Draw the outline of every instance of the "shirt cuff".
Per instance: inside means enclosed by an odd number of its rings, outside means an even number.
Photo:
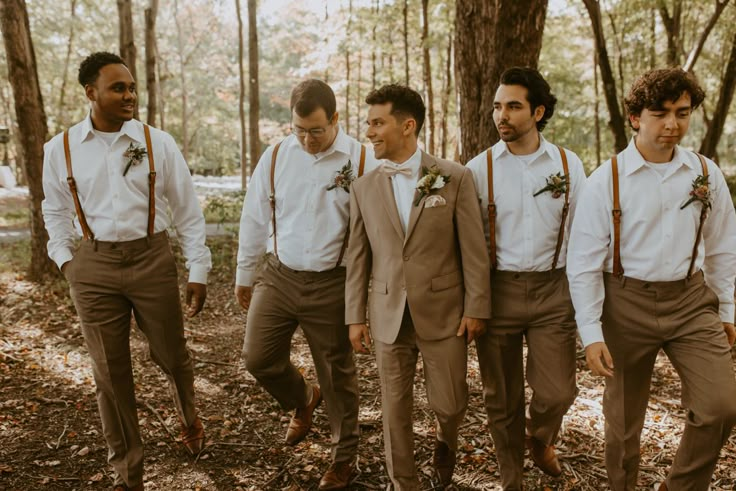
[[[600,322],[584,326],[578,327],[578,329],[581,339],[584,348],[591,344],[598,342],[605,342],[604,335],[603,337],[602,327]]]
[[[194,283],[207,284],[208,270],[209,269],[205,266],[193,264],[190,266],[189,277],[189,283]]]
[[[719,312],[720,318],[722,322],[730,323],[734,323],[734,318],[735,308],[733,303],[720,303],[719,308]]]
[[[57,266],[61,271],[61,267],[67,262],[73,258],[73,253],[68,249],[63,249],[54,255],[53,260],[57,265]]]
[[[244,286],[248,287],[252,286],[255,270],[246,270],[238,268],[236,271],[236,286]]]

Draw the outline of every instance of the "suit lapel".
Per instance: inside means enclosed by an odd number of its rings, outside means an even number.
[[[392,185],[390,178],[379,170],[377,177],[379,190],[384,208],[388,215],[392,225],[401,239],[404,240],[404,231],[402,226],[400,220]]]
[[[414,205],[418,191],[415,191],[414,197],[412,203],[412,207],[410,212],[409,223],[408,223],[406,236],[404,242],[406,244],[413,231],[424,208],[424,203],[427,197],[426,195],[421,199],[417,206]],[[422,151],[421,156],[421,164],[417,181],[422,178],[422,167],[430,168],[435,164],[434,159],[426,153]]]

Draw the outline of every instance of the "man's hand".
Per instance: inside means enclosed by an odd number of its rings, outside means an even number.
[[[237,300],[239,304],[244,310],[248,310],[249,308],[252,296],[252,287],[247,286],[236,285],[235,290],[235,295]]]
[[[187,285],[186,294],[187,316],[191,318],[198,314],[204,306],[207,294],[207,289],[206,284],[189,282]]]
[[[355,352],[368,353],[371,343],[371,338],[369,328],[364,322],[363,324],[353,324],[349,325],[349,338]]]
[[[461,320],[461,323],[457,332],[457,337],[466,336],[466,343],[468,344],[483,334],[486,329],[487,320],[483,319],[478,319],[464,316]]]
[[[733,347],[736,340],[736,329],[733,323],[724,322],[723,327],[728,339],[729,346]]]
[[[603,342],[597,342],[589,345],[585,348],[586,360],[588,366],[594,375],[612,377],[614,365],[611,355],[605,343]]]

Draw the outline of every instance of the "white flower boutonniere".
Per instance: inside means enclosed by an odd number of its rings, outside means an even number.
[[[337,171],[331,183],[327,188],[327,190],[331,190],[335,189],[340,188],[349,193],[350,191],[350,186],[351,182],[355,179],[353,173],[351,161],[349,160],[341,169],[340,171]]]
[[[444,187],[450,180],[450,175],[442,175],[440,169],[436,164],[429,169],[422,167],[422,178],[417,183],[416,188],[417,192],[417,197],[414,202],[414,206],[418,206],[423,197],[429,195],[434,191],[436,191]]]
[[[138,145],[133,142],[131,142],[128,147],[123,154],[123,157],[128,159],[125,167],[123,173],[123,177],[127,174],[131,166],[141,164],[143,157],[147,155],[146,148]]]

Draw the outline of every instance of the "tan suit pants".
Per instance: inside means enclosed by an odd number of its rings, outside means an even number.
[[[576,325],[564,268],[549,272],[519,272],[497,271],[492,274],[492,317],[488,330],[477,342],[477,351],[483,386],[484,401],[501,474],[503,490],[522,490],[524,454],[525,427],[529,434],[548,445],[554,443],[565,414],[573,402],[577,392],[575,376],[576,368]],[[525,423],[525,407],[523,345],[524,337],[527,344],[526,380],[533,392],[529,407],[530,423]]]
[[[736,382],[730,351],[719,315],[717,295],[704,283],[703,275],[699,272],[690,280],[667,282],[648,282],[627,278],[620,280],[605,273],[605,298],[602,321],[605,340],[614,360],[614,376],[607,379],[603,402],[606,441],[605,460],[610,485],[614,491],[635,490],[640,460],[640,438],[648,402],[652,372],[658,352],[662,348],[678,373],[682,383],[682,404],[687,410],[685,429],[666,482],[669,491],[707,490],[721,449],[736,422]]]
[[[291,340],[297,326],[301,326],[310,348],[317,376],[326,405],[332,436],[332,462],[346,462],[356,458],[359,436],[358,418],[359,402],[357,376],[348,329],[344,322],[345,302],[345,267],[323,272],[296,271],[283,265],[274,256],[269,256],[256,277],[252,299],[247,318],[244,352],[247,369],[279,403],[286,410],[303,407],[308,404],[308,386],[301,373],[290,361]]]
[[[420,490],[414,457],[412,409],[413,405],[413,386],[418,354],[422,354],[428,402],[436,417],[437,439],[443,441],[453,450],[457,450],[458,428],[466,412],[468,391],[466,382],[467,352],[465,337],[455,337],[434,341],[427,341],[416,336],[407,304],[405,309],[399,334],[395,342],[391,345],[374,340],[378,371],[381,385],[384,441],[388,474],[396,491],[411,491]]]
[[[91,360],[103,430],[109,449],[108,459],[117,473],[115,484],[137,485],[143,481],[143,448],[139,432],[129,340],[132,311],[139,327],[148,340],[151,357],[167,376],[179,416],[188,426],[196,419],[192,363],[184,335],[176,265],[166,233],[162,232],[150,238],[118,243],[84,241],[65,270],[74,303],[81,321],[81,327]]]

